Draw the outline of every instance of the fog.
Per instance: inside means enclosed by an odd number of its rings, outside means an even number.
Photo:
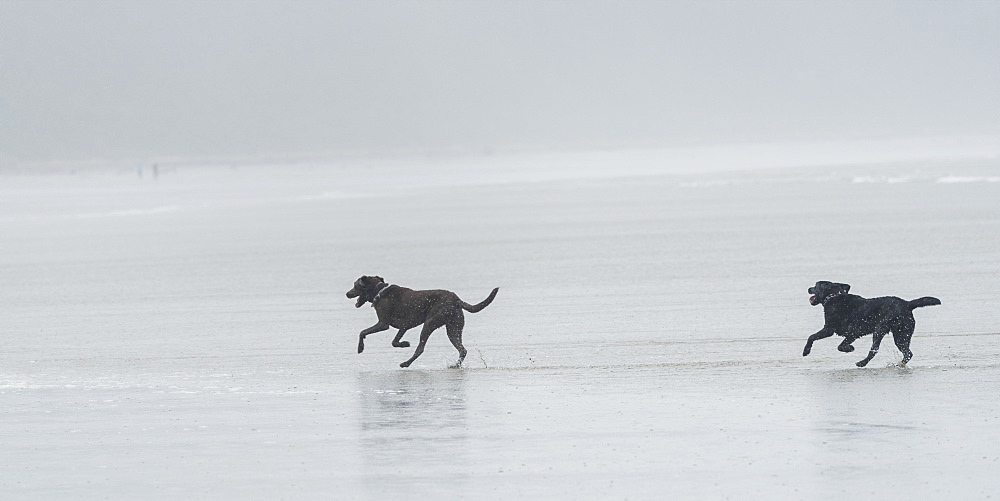
[[[742,142],[894,137],[994,135],[1000,131],[1000,5],[995,2],[281,2],[170,2],[22,1],[0,0],[0,165],[60,160],[373,154],[451,150],[482,152],[512,149],[594,148]]]
[[[1000,491],[1000,314],[994,295],[1000,266],[1000,2],[556,2],[0,1],[0,438],[0,499],[772,499],[986,499]],[[442,328],[411,367],[399,367],[417,348],[392,347],[392,331],[372,334],[359,355],[359,334],[381,314],[344,296],[362,273],[413,289],[446,289],[473,303],[501,288],[490,308],[467,316],[463,367]],[[872,338],[859,339],[852,354],[824,339],[804,358],[805,339],[824,325],[823,307],[809,305],[807,289],[819,279],[850,283],[860,297],[937,297],[942,305],[919,309],[909,364],[888,339],[868,367],[857,367]]]

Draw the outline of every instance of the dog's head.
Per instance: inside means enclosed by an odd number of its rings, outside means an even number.
[[[813,295],[809,299],[810,304],[814,306],[822,304],[826,299],[839,294],[845,294],[849,292],[851,286],[843,283],[837,283],[826,281],[818,281],[814,286],[809,288],[807,292]]]
[[[354,282],[353,287],[346,294],[347,298],[358,298],[356,306],[358,309],[364,304],[374,299],[378,285],[385,282],[380,276],[363,276]]]

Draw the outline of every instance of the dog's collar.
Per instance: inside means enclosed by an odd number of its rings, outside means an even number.
[[[835,294],[828,296],[821,301],[822,304],[824,304],[828,301],[834,298],[841,296],[845,294],[843,291],[840,291]]]
[[[391,286],[391,284],[385,284],[385,286],[381,288],[371,300],[370,302],[372,307],[375,307],[377,303],[380,298],[381,294]]]

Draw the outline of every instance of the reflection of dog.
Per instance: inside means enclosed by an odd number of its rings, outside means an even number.
[[[480,311],[491,303],[498,292],[496,287],[485,300],[473,306],[463,301],[453,292],[442,290],[423,290],[417,291],[396,285],[386,284],[382,278],[377,276],[361,276],[347,293],[348,298],[358,297],[356,308],[370,301],[377,314],[378,322],[374,325],[361,331],[358,347],[358,354],[364,350],[364,339],[369,334],[386,330],[391,327],[400,329],[391,344],[395,347],[409,347],[410,343],[400,340],[406,331],[418,325],[423,324],[418,346],[409,360],[399,365],[407,368],[423,351],[431,332],[444,325],[450,340],[458,351],[460,356],[454,367],[459,367],[468,353],[462,342],[462,332],[464,325],[463,309],[473,313]]]
[[[855,364],[859,367],[863,367],[877,354],[881,340],[891,330],[896,347],[903,353],[902,365],[907,363],[913,357],[909,347],[915,324],[912,310],[919,307],[942,304],[938,298],[926,297],[910,301],[890,296],[867,299],[856,295],[848,294],[851,285],[824,281],[820,281],[807,290],[812,296],[808,299],[813,306],[822,304],[824,308],[825,325],[820,331],[810,336],[803,351],[803,357],[810,353],[813,342],[836,334],[845,337],[837,349],[843,352],[850,352],[854,350],[852,343],[863,335],[873,334],[872,346],[867,357]]]

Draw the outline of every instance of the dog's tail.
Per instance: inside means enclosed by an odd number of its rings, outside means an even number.
[[[923,297],[918,299],[912,300],[907,302],[908,306],[911,310],[916,308],[935,305],[939,305],[942,303],[939,299],[932,297]]]
[[[493,300],[498,292],[499,288],[494,288],[490,294],[486,299],[479,303],[475,305],[471,305],[463,301],[460,301],[462,308],[470,312],[475,313],[480,311],[490,304]]]

